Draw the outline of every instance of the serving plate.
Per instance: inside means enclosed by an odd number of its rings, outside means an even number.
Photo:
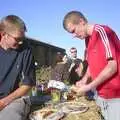
[[[75,101],[71,102],[66,102],[60,103],[54,107],[57,109],[61,109],[64,113],[82,113],[87,111],[89,107],[85,104],[80,102],[76,102]]]
[[[37,110],[31,113],[29,117],[30,120],[58,120],[64,117],[65,113],[64,112],[60,110],[47,108],[42,108],[44,109]]]

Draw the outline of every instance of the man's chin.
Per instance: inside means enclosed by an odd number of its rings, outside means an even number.
[[[82,36],[78,37],[77,38],[82,40],[86,38],[84,37],[80,37]]]
[[[86,38],[84,37],[80,37],[81,40],[84,40]]]

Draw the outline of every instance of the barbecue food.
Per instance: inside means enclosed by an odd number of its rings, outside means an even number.
[[[53,113],[54,113],[58,110],[54,109],[45,108],[43,109],[42,109],[35,111],[30,114],[30,120],[43,120],[47,117]]]
[[[31,113],[29,118],[31,119],[29,120],[59,120],[65,116],[65,113],[63,111],[55,109],[45,108],[43,109],[42,109],[35,111],[32,113]]]

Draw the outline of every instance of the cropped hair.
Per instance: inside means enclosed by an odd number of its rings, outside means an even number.
[[[1,19],[0,24],[0,32],[6,32],[15,31],[16,29],[19,30],[23,31],[27,31],[26,25],[25,24],[23,20],[19,17],[15,15],[7,15],[9,16],[5,16],[5,17]]]
[[[70,11],[72,12],[68,12],[65,16],[63,20],[63,26],[66,31],[67,29],[67,27],[68,23],[77,24],[79,24],[80,20],[80,18],[84,20],[86,23],[87,21],[87,20],[83,14],[81,12],[77,11]]]
[[[76,50],[77,52],[77,48],[76,47],[72,47],[71,46],[70,51],[72,50]]]

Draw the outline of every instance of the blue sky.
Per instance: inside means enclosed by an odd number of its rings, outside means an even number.
[[[94,24],[95,23],[104,24],[108,25],[114,29],[118,35],[119,39],[120,33],[120,12],[119,14],[120,8],[119,10],[120,1],[118,0],[1,0],[0,3],[1,4],[0,11],[0,18],[9,14],[14,14],[19,16],[24,20],[26,24],[28,29],[27,36],[34,38],[43,42],[49,43],[56,46],[60,47],[65,48],[67,52],[73,46],[75,46],[78,50],[78,57],[83,57],[84,45],[84,40],[80,40],[75,38],[73,40],[72,36],[63,29],[62,22],[65,14],[70,11],[73,10],[78,10],[84,13],[87,18],[88,18],[89,22]]]

